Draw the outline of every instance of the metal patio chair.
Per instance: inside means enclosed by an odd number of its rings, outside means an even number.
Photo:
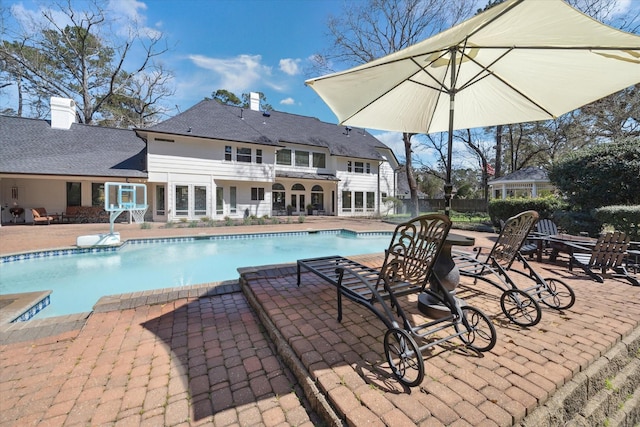
[[[301,272],[305,270],[317,275],[335,286],[337,293],[338,321],[342,321],[342,296],[368,308],[388,327],[384,337],[384,348],[386,357],[393,374],[404,384],[411,387],[421,383],[425,373],[422,351],[458,337],[468,347],[480,352],[491,350],[496,342],[496,331],[489,318],[478,309],[464,304],[445,289],[433,272],[433,265],[441,250],[451,226],[449,217],[433,214],[418,217],[397,226],[385,255],[382,267],[378,270],[340,256],[334,256],[297,260],[299,287],[301,282]],[[442,309],[436,318],[415,325],[399,303],[398,296],[420,292],[419,301],[425,300],[422,296],[428,296],[429,304]],[[418,302],[418,308],[423,312],[429,308]],[[445,337],[439,332],[448,331]]]
[[[539,217],[536,211],[525,211],[507,220],[495,244],[487,256],[483,258],[480,247],[475,249],[475,256],[467,252],[454,251],[454,259],[461,275],[474,278],[474,285],[478,280],[482,280],[501,290],[500,303],[501,309],[510,321],[521,326],[533,326],[541,320],[540,302],[551,308],[559,310],[570,308],[575,302],[575,295],[572,289],[560,279],[552,278],[542,278],[525,258],[520,251],[531,231],[534,227]],[[510,274],[517,274],[527,279],[533,285],[523,289],[518,287]]]

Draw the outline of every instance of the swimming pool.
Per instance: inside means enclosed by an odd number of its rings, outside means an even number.
[[[189,238],[132,240],[117,250],[103,250],[92,253],[39,257],[0,263],[0,294],[18,293],[52,289],[51,304],[36,316],[42,318],[91,311],[93,306],[102,296],[116,294],[229,280],[238,278],[237,267],[243,267],[295,262],[297,259],[338,254],[343,256],[382,252],[388,247],[391,233],[356,233],[343,231],[309,232],[223,236],[195,237]]]

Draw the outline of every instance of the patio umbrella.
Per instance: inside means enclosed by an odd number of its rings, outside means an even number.
[[[448,148],[445,189],[446,213],[450,213],[452,144],[453,130],[551,119],[613,93],[640,82],[640,37],[607,26],[574,9],[562,0],[508,0],[454,27],[400,51],[348,70],[305,81],[325,102],[337,116],[341,124],[383,130],[413,133],[448,132]]]

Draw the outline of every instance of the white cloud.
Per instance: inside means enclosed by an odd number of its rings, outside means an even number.
[[[296,75],[300,73],[300,69],[299,65],[302,61],[299,59],[286,58],[279,61],[279,66],[280,70],[287,74],[291,76]]]
[[[402,137],[402,133],[394,132],[385,132],[379,133],[375,131],[368,131],[373,135],[379,140],[390,148],[401,163],[405,158],[405,154],[404,143]]]
[[[213,89],[220,88],[239,93],[251,90],[255,90],[259,82],[266,76],[271,76],[271,68],[260,63],[263,58],[259,55],[241,55],[231,58],[213,58],[202,55],[190,55],[189,58],[196,66],[213,72],[218,77],[213,79],[209,84]]]
[[[293,98],[289,97],[286,98],[281,100],[280,103],[280,104],[285,105],[295,105],[295,101]]]

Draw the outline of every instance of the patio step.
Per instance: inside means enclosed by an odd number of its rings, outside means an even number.
[[[640,327],[630,334],[584,371],[574,376],[574,378],[562,387],[542,406],[536,409],[519,424],[522,427],[531,427],[543,425],[550,426],[583,427],[599,426],[616,427],[631,427],[638,426],[640,422]]]

